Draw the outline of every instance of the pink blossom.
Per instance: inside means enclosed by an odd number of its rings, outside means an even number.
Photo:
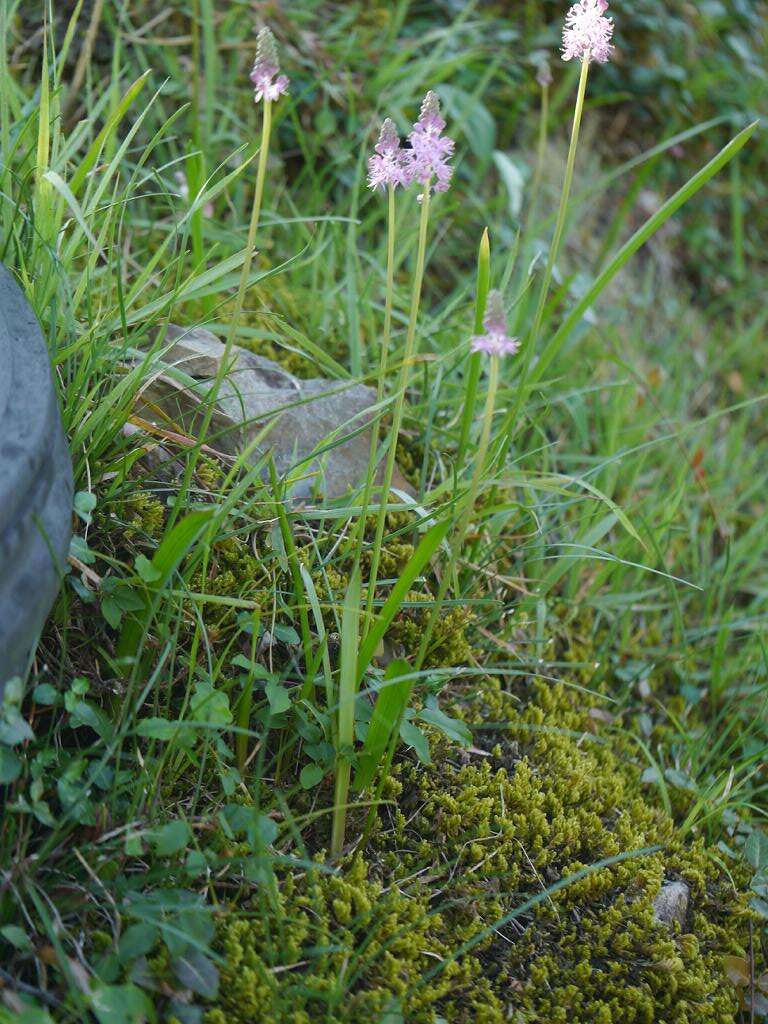
[[[536,78],[537,83],[543,88],[546,88],[552,84],[553,78],[549,65],[545,60],[539,66],[537,71]]]
[[[399,137],[394,122],[388,117],[382,125],[377,143],[374,147],[375,153],[369,158],[368,165],[369,170],[368,183],[372,189],[383,188],[389,185],[396,186],[406,186],[410,180],[406,163],[405,152],[400,145]]]
[[[427,188],[431,186],[436,191],[447,191],[453,171],[449,161],[455,146],[454,141],[448,137],[441,134],[446,125],[440,113],[439,99],[433,91],[428,91],[422,104],[419,118],[409,136],[411,148],[407,155],[409,180],[419,182]]]
[[[264,27],[258,32],[256,56],[250,78],[255,87],[254,101],[259,103],[262,99],[273,101],[286,92],[289,84],[287,76],[280,74],[279,61],[273,35],[269,28]]]
[[[563,35],[563,60],[568,61],[574,58],[585,60],[593,59],[600,63],[605,63],[609,58],[613,49],[611,42],[613,30],[613,20],[605,16],[608,6],[607,0],[577,0],[566,14]]]
[[[485,334],[472,336],[471,341],[471,351],[476,352],[481,352],[489,355],[502,357],[516,353],[520,345],[519,340],[507,334],[507,320],[501,293],[494,289],[488,294],[485,317],[483,323]]]

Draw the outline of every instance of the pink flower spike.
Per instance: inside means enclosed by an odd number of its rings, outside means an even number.
[[[369,170],[368,183],[372,189],[380,188],[385,189],[389,184],[395,187],[408,185],[409,179],[405,159],[405,152],[401,147],[395,123],[388,117],[382,125],[377,143],[374,147],[374,154],[369,158],[368,165]]]
[[[520,346],[519,340],[507,334],[507,320],[501,293],[495,289],[488,294],[485,317],[483,323],[486,333],[479,335],[471,336],[471,351],[500,357],[515,354]]]
[[[536,80],[541,88],[547,88],[552,84],[553,78],[549,65],[545,60],[539,66],[536,76]]]
[[[264,27],[258,32],[256,56],[250,78],[255,87],[254,101],[258,103],[261,99],[274,101],[287,92],[289,80],[285,75],[280,74],[279,62],[274,37],[269,28]]]
[[[440,112],[439,99],[434,91],[428,91],[422,104],[419,118],[409,136],[411,151],[406,151],[409,181],[416,181],[428,188],[441,192],[448,189],[452,174],[452,168],[449,162],[454,150],[454,140],[442,135],[445,124]]]
[[[566,61],[576,58],[583,60],[595,60],[600,63],[608,62],[613,49],[611,42],[614,27],[612,19],[605,16],[608,6],[607,0],[577,0],[566,14],[563,35],[562,59]]]

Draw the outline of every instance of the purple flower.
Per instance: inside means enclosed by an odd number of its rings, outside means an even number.
[[[546,88],[552,83],[553,77],[548,62],[544,61],[538,67],[536,76],[536,80],[541,88]]]
[[[613,49],[611,41],[613,30],[613,21],[604,15],[608,8],[608,0],[579,0],[567,11],[563,36],[563,60],[568,61],[574,58],[585,60],[593,59],[600,63],[607,62]]]
[[[512,355],[518,351],[520,344],[517,338],[510,337],[507,333],[507,320],[501,293],[497,289],[488,293],[485,316],[483,323],[485,334],[472,336],[471,341],[471,351],[476,352],[481,352],[489,355],[502,357],[506,355]]]
[[[433,91],[428,91],[422,104],[419,118],[409,136],[411,148],[407,153],[409,181],[417,181],[427,188],[431,186],[436,191],[447,191],[453,171],[449,161],[454,149],[454,141],[448,137],[441,134],[446,124],[440,114],[439,99]]]
[[[279,74],[280,69],[274,37],[269,28],[265,27],[258,32],[256,56],[250,78],[255,87],[254,101],[258,102],[263,99],[271,101],[275,100],[281,95],[287,92],[289,81],[287,76]]]
[[[369,170],[368,183],[372,189],[381,188],[391,185],[395,187],[399,185],[404,186],[408,185],[410,181],[405,156],[405,152],[400,145],[399,137],[394,122],[388,117],[382,125],[377,143],[374,147],[375,153],[369,158],[368,165]]]

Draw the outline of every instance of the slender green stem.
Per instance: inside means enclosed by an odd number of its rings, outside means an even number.
[[[271,125],[271,101],[265,98],[263,110],[262,132],[257,174],[244,260],[236,299],[223,354],[218,366],[211,390],[208,394],[201,426],[198,432],[198,442],[187,461],[178,496],[169,518],[168,530],[184,508],[184,499],[188,492],[201,447],[206,441],[223,381],[230,366],[231,356],[252,266],[265,182]],[[200,638],[200,627],[198,623],[192,640],[190,660],[190,679],[195,665]],[[208,552],[206,547],[202,567],[203,579],[207,574]],[[214,520],[205,539],[207,544],[212,539],[215,527]]]
[[[202,115],[201,90],[202,62],[200,40],[200,0],[193,0],[190,23],[192,41],[191,122],[191,133],[195,152],[186,159],[186,174],[189,200],[194,203],[202,188],[205,175],[205,147],[203,137],[204,123]],[[203,227],[204,214],[201,205],[199,203],[190,218],[194,268],[197,273],[201,272],[205,262]],[[202,299],[203,310],[208,314],[213,308],[212,296]]]
[[[456,461],[456,471],[457,477],[462,471],[470,438],[472,424],[474,419],[482,361],[482,353],[470,353],[469,358],[469,366]],[[474,329],[475,335],[482,332],[487,297],[490,285],[490,247],[488,229],[485,228],[480,243],[478,254],[477,279]]]
[[[531,333],[531,349],[535,346],[540,330],[556,261],[558,257],[563,236],[574,171],[576,154],[584,103],[589,67],[589,60],[585,58],[582,62],[565,174],[560,200],[555,228],[540,292]]]
[[[499,450],[502,459],[513,439],[522,405],[525,398],[529,372],[538,340],[554,271],[563,238],[572,183],[589,68],[589,59],[582,61],[565,174],[554,233],[540,290],[532,327],[521,354],[521,372],[515,398],[503,428],[508,442]]]
[[[388,190],[387,240],[387,256],[384,325],[380,354],[376,402],[378,407],[384,397],[390,345],[394,282],[395,225],[395,187],[389,183]],[[380,413],[377,412],[371,425],[371,434],[368,467],[362,501],[360,520],[357,526],[357,540],[355,564],[360,564],[365,533],[365,523],[371,499],[377,466],[377,457],[380,435]]]
[[[380,369],[381,377],[378,383],[378,395],[380,399],[383,395],[384,385],[383,378],[388,366],[388,352],[391,334],[394,281],[395,235],[395,187],[390,183],[388,187],[387,245],[387,260],[385,306],[384,333],[381,354]]]
[[[454,577],[457,565],[461,555],[467,530],[471,520],[485,466],[490,440],[498,385],[499,359],[496,355],[490,357],[488,388],[483,417],[483,421],[476,460],[468,494],[457,529],[451,543],[450,562],[443,574],[435,601],[418,649],[414,670],[419,671],[428,652],[430,642],[441,611],[450,581]]]
[[[407,334],[393,413],[393,421],[381,490],[368,586],[364,623],[362,635],[366,635],[370,627],[386,519],[387,507],[394,470],[398,439],[403,416],[405,400],[414,353],[416,330],[424,273],[426,253],[426,244],[430,202],[430,189],[428,184],[424,189],[422,200],[417,253]]]
[[[258,164],[257,175],[245,256],[233,313],[231,319],[226,344],[225,356],[229,355],[236,336],[243,307],[252,265],[265,182],[271,127],[271,101],[265,97],[263,111],[262,134]],[[222,367],[226,362],[226,358],[222,362]]]
[[[257,174],[245,255],[234,310],[231,319],[223,356],[219,363],[212,387],[207,396],[206,406],[200,429],[197,433],[198,441],[187,464],[179,490],[180,499],[175,504],[170,516],[169,529],[183,510],[183,499],[187,494],[201,447],[205,443],[223,381],[230,364],[232,349],[236,336],[253,261],[255,243],[264,189],[271,127],[271,101],[264,99],[262,133]]]
[[[337,739],[331,847],[333,859],[340,858],[344,844],[351,769],[350,756],[354,743],[355,703],[357,691],[357,661],[360,639],[359,635],[360,597],[361,583],[359,570],[356,566],[351,575],[342,612],[342,623],[337,720]]]

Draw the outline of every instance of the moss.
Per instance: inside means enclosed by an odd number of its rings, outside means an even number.
[[[282,877],[276,904],[264,901],[252,905],[250,916],[223,920],[218,937],[226,963],[222,971],[218,1006],[206,1013],[206,1024],[314,1024],[321,1021],[370,1023],[383,1020],[387,1011],[398,1009],[409,1022],[433,1022],[435,1007],[458,991],[484,993],[487,1004],[499,1010],[494,1016],[476,1019],[501,1023],[500,1003],[482,977],[480,962],[470,957],[465,963],[450,963],[439,980],[421,988],[418,982],[438,957],[447,958],[446,923],[440,915],[430,911],[426,892],[406,896],[399,888],[374,880],[363,858],[356,857],[341,876],[317,870]]]
[[[205,488],[207,491],[212,492],[219,488],[224,478],[221,466],[216,460],[204,455],[200,455],[195,470],[196,476],[201,486]]]
[[[207,1024],[285,1021],[374,1022],[383,1020],[386,1007],[398,1004],[406,1022],[551,1024],[735,1024],[738,998],[722,972],[724,954],[744,955],[749,912],[743,896],[701,842],[683,843],[670,818],[642,797],[638,769],[619,759],[597,735],[581,694],[558,687],[535,686],[534,699],[522,706],[492,682],[453,711],[476,724],[474,751],[460,752],[441,736],[433,737],[434,764],[427,767],[402,759],[385,786],[386,805],[369,848],[347,865],[342,876],[287,871],[280,879],[278,905],[251,907],[252,915],[224,917],[218,939],[226,961],[219,1005],[207,1015]],[[692,892],[685,931],[656,922],[652,904],[665,879],[684,879]],[[656,846],[663,849],[599,869],[542,900],[545,888],[600,859]],[[457,962],[454,952],[464,943],[472,945]],[[539,902],[516,914],[524,902],[539,897]],[[423,976],[437,966],[439,971],[427,982]]]
[[[475,660],[466,632],[473,622],[473,615],[465,608],[449,608],[441,613],[436,623],[424,664],[425,668],[465,665]],[[411,606],[403,609],[393,622],[387,634],[388,641],[401,647],[406,655],[413,655],[418,651],[432,608],[429,596],[416,592],[410,592],[407,599]],[[425,604],[424,608],[419,607],[420,602]]]
[[[159,540],[164,530],[166,509],[162,502],[147,491],[137,490],[125,502],[123,513],[126,525],[124,536],[127,540],[141,535]]]
[[[261,592],[257,590],[259,583],[263,584],[264,572],[260,561],[251,551],[246,542],[237,537],[231,537],[213,544],[211,557],[204,579],[202,568],[192,577],[191,588],[208,594],[234,598],[245,598],[257,601]],[[217,605],[213,603],[206,603],[200,606],[209,641],[214,643],[227,636],[236,625],[238,609]]]
[[[424,456],[424,448],[415,440],[406,435],[401,434],[398,438],[396,455],[397,463],[406,480],[415,488],[419,486]]]
[[[536,687],[536,700],[520,712],[508,696],[490,683],[466,713],[482,722],[508,722],[488,756],[463,765],[444,751],[437,771],[402,763],[399,776],[406,797],[395,820],[395,844],[386,833],[380,843],[388,870],[403,872],[448,866],[456,879],[457,904],[452,924],[459,933],[472,934],[478,919],[490,924],[548,885],[604,858],[661,844],[662,851],[598,870],[539,904],[515,923],[523,930],[493,939],[484,950],[498,992],[514,984],[520,1021],[613,1022],[683,1024],[735,1021],[737,1000],[721,969],[722,954],[743,952],[745,902],[701,844],[683,845],[671,819],[642,799],[637,771],[619,762],[607,746],[589,738],[594,723],[564,687]],[[674,933],[655,921],[652,903],[666,877],[683,878],[691,888],[690,934]],[[481,731],[475,741],[484,748]]]

